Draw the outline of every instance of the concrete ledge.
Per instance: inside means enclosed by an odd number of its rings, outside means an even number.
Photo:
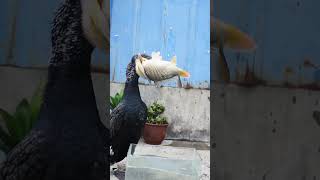
[[[184,140],[197,141],[208,142],[210,135],[210,90],[196,89],[173,88],[169,87],[164,87],[158,88],[152,85],[139,85],[141,97],[148,106],[156,100],[160,102],[164,105],[166,109],[164,115],[168,118],[169,124],[167,134],[167,139],[180,139]],[[110,92],[112,96],[124,88],[124,84],[115,83],[111,83]]]
[[[24,98],[30,98],[34,92],[41,80],[47,80],[47,70],[45,69],[42,70],[38,69],[28,69],[12,67],[0,67],[0,82],[1,86],[0,91],[0,107],[11,112],[15,110],[16,105]],[[107,78],[109,78],[106,74],[96,73],[92,73],[92,77],[93,85],[95,93],[97,105],[99,112],[101,120],[106,126],[108,123],[106,115],[106,103],[109,103],[107,92]]]

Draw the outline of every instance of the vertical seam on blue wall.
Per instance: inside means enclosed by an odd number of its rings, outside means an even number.
[[[197,11],[198,13],[197,4],[197,0],[193,0],[191,5],[189,9],[189,19],[188,23],[190,26],[189,34],[188,39],[188,50],[189,54],[188,55],[188,59],[186,62],[186,69],[190,69],[190,63],[194,58],[195,54],[194,50],[193,45],[196,40],[197,36],[196,35],[197,23],[196,18],[197,20]]]
[[[13,60],[14,58],[13,52],[14,50],[16,38],[17,19],[18,13],[18,1],[20,0],[13,0],[11,6],[10,4],[10,9],[12,9],[11,16],[9,16],[10,20],[9,19],[10,25],[9,25],[10,27],[8,41],[8,45],[7,47],[5,60],[6,64],[14,64]],[[10,18],[11,17],[13,18]]]
[[[167,0],[163,0],[162,14],[161,19],[161,28],[162,28],[161,32],[161,36],[163,39],[162,47],[161,48],[161,52],[167,52],[167,37],[166,33],[167,19],[168,11],[167,13],[168,9],[167,4],[168,4]]]
[[[140,27],[141,23],[140,25],[141,13],[141,0],[136,0],[135,6],[134,23],[133,21],[134,30],[133,35],[134,39],[133,46],[133,53],[131,54],[136,53],[136,52],[139,48],[137,47],[139,42],[140,45],[140,35],[139,31]]]

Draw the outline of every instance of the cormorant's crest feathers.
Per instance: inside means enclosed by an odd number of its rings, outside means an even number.
[[[139,54],[137,54],[133,56],[131,60],[131,63],[135,63],[135,61],[139,56]],[[142,55],[142,57],[147,59],[151,59],[152,57],[146,54],[140,54],[141,57]]]

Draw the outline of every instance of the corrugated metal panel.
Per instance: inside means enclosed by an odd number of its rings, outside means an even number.
[[[165,59],[171,59],[172,55],[177,55],[177,64],[190,72],[191,78],[187,80],[193,87],[208,87],[210,79],[210,29],[209,25],[210,19],[210,4],[209,0],[133,0],[117,0],[112,2],[111,50],[111,64],[110,62],[111,81],[118,82],[125,82],[125,70],[128,63],[134,54],[144,52],[150,55],[152,51],[160,51],[162,55]],[[168,86],[175,86],[175,83],[167,83]]]
[[[1,1],[0,12],[0,64],[8,64],[22,66],[47,66],[51,54],[51,43],[50,41],[51,25],[54,13],[63,0],[47,1],[34,1],[12,0]],[[93,64],[106,66],[106,55],[95,50],[93,57]]]
[[[320,36],[318,36],[320,30],[319,11],[320,1],[312,0],[300,0],[296,1],[286,0],[266,0],[262,1],[248,0],[237,1],[233,0],[215,0],[213,3],[213,12],[215,16],[226,22],[235,25],[255,38],[259,48],[253,54],[238,53],[227,51],[226,54],[228,62],[230,66],[231,80],[236,81],[243,81],[242,75],[249,71],[252,72],[256,79],[269,85],[282,85],[305,86],[312,87],[317,84],[320,85],[320,55],[319,51],[320,43]]]

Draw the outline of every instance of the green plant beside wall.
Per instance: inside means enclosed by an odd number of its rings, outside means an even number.
[[[110,96],[110,107],[112,111],[122,100],[124,96],[124,92],[123,90],[115,94],[115,96]]]
[[[0,119],[4,126],[0,126],[0,148],[3,152],[7,153],[17,144],[29,133],[38,117],[40,111],[44,86],[44,83],[40,83],[40,84],[31,98],[30,102],[25,98],[21,100],[21,101],[17,106],[15,112],[12,114],[0,108]]]
[[[165,109],[165,107],[161,104],[157,102],[154,102],[153,104],[148,107],[147,118],[147,123],[154,124],[168,124],[167,119],[167,118],[162,115],[164,113]]]

